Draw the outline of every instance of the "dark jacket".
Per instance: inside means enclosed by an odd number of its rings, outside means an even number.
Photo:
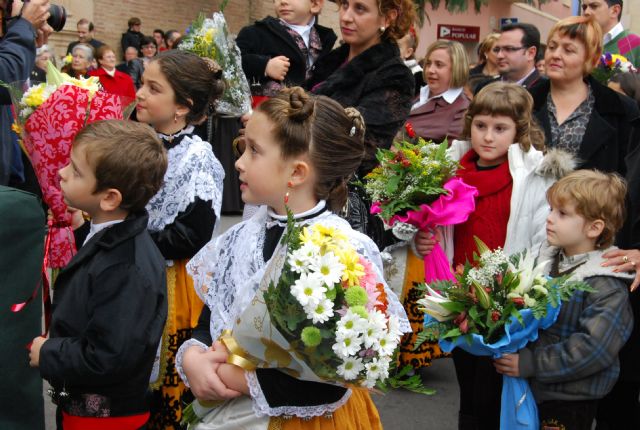
[[[306,70],[307,60],[291,36],[277,18],[268,16],[252,25],[244,27],[237,36],[236,42],[242,53],[242,66],[250,85],[263,84],[270,80],[265,74],[267,63],[271,58],[283,55],[289,58],[290,66],[284,81],[286,86],[299,86],[303,84],[306,78]],[[322,57],[331,51],[337,38],[332,29],[316,24],[314,26],[320,38],[322,49],[318,58]]]
[[[144,72],[144,66],[142,61],[140,58],[136,58],[128,62],[124,62],[116,66],[116,69],[128,75],[132,78],[135,88],[138,89],[141,85],[141,79]]]
[[[345,64],[349,51],[349,44],[341,46],[316,62],[312,68],[312,76],[305,85],[309,89],[316,94],[327,96],[337,101],[344,107],[354,106],[363,116],[366,127],[365,142],[366,154],[359,170],[360,176],[368,173],[377,163],[375,156],[377,148],[389,149],[396,134],[408,117],[414,96],[415,81],[411,72],[405,65],[399,55],[399,49],[394,41],[384,41],[368,49]]]
[[[131,30],[127,30],[127,32],[123,33],[121,39],[121,45],[123,56],[124,57],[125,52],[127,48],[131,46],[135,47],[139,52],[141,47],[140,45],[143,37],[145,36],[140,32],[136,32]]]
[[[536,68],[522,83],[521,86],[530,91],[530,92],[536,87],[544,83],[548,83],[548,78],[541,75]],[[496,82],[501,82],[502,78],[498,76],[498,77],[487,76],[487,79],[477,84],[474,90],[474,94],[477,94],[481,89],[490,84]]]
[[[95,56],[95,54],[98,48],[105,44],[104,43],[96,39],[92,39],[90,40],[91,41],[84,43],[89,45],[93,48]],[[85,42],[75,41],[70,43],[69,42],[67,49],[66,54],[68,54],[72,53],[74,47],[79,44]]]
[[[606,172],[617,172],[624,177],[626,172],[625,160],[630,144],[635,147],[639,142],[630,142],[634,128],[640,127],[640,112],[636,104],[630,98],[622,96],[601,84],[591,77],[587,77],[587,81],[591,87],[595,100],[594,109],[589,120],[577,157],[579,164],[578,168],[596,169]],[[544,131],[547,144],[551,143],[551,131],[547,103],[547,97],[550,92],[550,81],[545,81],[531,89],[530,92],[534,99],[534,114]]]
[[[40,355],[40,373],[58,391],[63,389],[71,394],[71,399],[83,394],[96,394],[108,398],[111,417],[148,412],[147,394],[152,367],[167,315],[165,261],[147,232],[148,214],[144,212],[129,217],[122,222],[100,231],[85,244],[58,277],[56,283],[49,340],[44,343]]]
[[[7,83],[28,79],[34,67],[35,61],[35,37],[32,25],[23,18],[18,18],[10,24],[5,35],[0,41],[0,81]],[[19,147],[13,143],[11,133],[11,125],[12,119],[8,109],[0,109],[0,185],[5,185],[9,182],[10,168],[14,151],[19,151]],[[9,93],[5,88],[0,88],[0,104],[11,104]]]

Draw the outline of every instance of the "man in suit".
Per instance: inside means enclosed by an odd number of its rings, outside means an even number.
[[[484,87],[492,82],[501,81],[520,84],[528,90],[546,79],[538,71],[535,66],[537,54],[540,49],[540,34],[538,29],[530,23],[516,23],[502,27],[499,38],[492,49],[497,56],[497,64],[500,75],[498,78],[490,78],[476,85],[474,93],[479,92]]]
[[[540,34],[537,28],[531,24],[523,23],[517,23],[505,26],[501,29],[500,36],[493,49],[497,56],[497,62],[501,80],[519,84],[528,89],[540,81],[541,77],[535,66],[537,52],[540,50]]]

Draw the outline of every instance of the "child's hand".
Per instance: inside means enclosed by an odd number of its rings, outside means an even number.
[[[217,372],[221,364],[226,362],[228,354],[222,351],[218,351],[211,349],[204,351],[196,347],[191,347],[185,352],[183,360],[183,369],[187,377],[193,393],[195,397],[201,400],[222,400],[234,398],[243,394],[228,388],[222,381],[218,375]]]
[[[265,69],[265,74],[272,79],[279,81],[284,80],[290,66],[290,63],[288,58],[284,56],[277,56],[279,57],[274,57],[269,60]]]
[[[221,380],[229,389],[237,391],[249,396],[249,391],[243,369],[241,367],[231,364],[223,363],[218,368],[217,373]],[[225,353],[228,357],[230,353],[227,347],[222,342],[216,342],[211,346],[211,350]]]
[[[441,242],[442,238],[442,235],[439,229],[435,229],[434,231],[425,231],[419,230],[416,234],[414,238],[415,249],[419,253],[421,258],[423,258],[431,253],[436,244]]]
[[[497,372],[501,374],[513,377],[520,377],[519,368],[519,354],[504,354],[501,358],[494,360],[494,366]]]
[[[42,336],[38,336],[33,339],[30,350],[29,355],[30,361],[29,363],[31,367],[39,367],[39,361],[40,351],[42,346],[48,339]]]

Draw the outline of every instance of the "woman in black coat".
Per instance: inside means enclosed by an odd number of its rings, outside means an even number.
[[[399,10],[395,0],[338,0],[342,38],[345,43],[317,61],[312,68],[312,75],[305,85],[313,93],[330,97],[345,107],[351,106],[357,108],[365,120],[365,156],[357,174],[361,179],[378,164],[375,156],[377,148],[390,148],[394,137],[408,117],[414,94],[414,77],[401,58],[396,41],[407,33],[415,15],[413,4],[410,0],[401,0]],[[370,204],[359,187],[352,184],[350,188],[349,205],[346,217],[354,228],[367,234],[382,248],[384,244],[382,226],[380,222],[369,215]]]
[[[640,112],[636,103],[631,99],[617,93],[601,84],[588,75],[598,61],[602,50],[602,32],[599,25],[592,19],[584,17],[570,17],[558,22],[549,33],[545,58],[549,80],[530,89],[534,102],[534,113],[545,132],[547,146],[560,147],[573,153],[579,161],[578,168],[596,169],[606,172],[615,172],[626,178],[630,185],[627,200],[627,220],[615,243],[621,248],[639,248],[640,239],[636,234],[639,214],[637,201],[640,197],[638,190],[640,168],[632,161],[637,158],[640,126]],[[627,428],[638,428],[629,422],[633,415],[635,420],[640,413],[638,398],[640,392],[640,371],[636,361],[640,358],[640,325],[640,293],[636,292],[630,295],[636,323],[631,338],[620,353],[621,375],[612,392],[599,401],[597,421],[598,429]],[[636,264],[640,265],[640,251],[619,250],[607,253],[608,264],[622,271],[635,270]]]

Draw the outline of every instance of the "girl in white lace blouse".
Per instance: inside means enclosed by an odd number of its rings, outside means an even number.
[[[168,152],[168,167],[161,190],[148,202],[149,222],[148,227],[154,241],[167,261],[168,317],[151,379],[155,391],[152,402],[152,416],[149,422],[149,429],[178,428],[181,416],[181,411],[187,389],[177,375],[174,364],[176,349],[189,338],[204,304],[194,292],[192,282],[186,271],[186,264],[212,237],[216,221],[220,216],[224,170],[215,156],[209,143],[201,140],[193,131],[194,125],[205,119],[209,108],[221,94],[223,86],[218,71],[205,60],[187,52],[172,50],[160,54],[147,64],[137,96],[137,117],[139,121],[150,124],[157,132]]]
[[[244,139],[244,152],[235,165],[240,175],[242,197],[245,203],[263,205],[252,218],[235,226],[208,244],[192,259],[187,268],[193,278],[196,289],[206,303],[193,339],[183,344],[178,353],[177,366],[181,376],[190,386],[194,395],[201,401],[226,400],[222,405],[210,412],[196,429],[236,428],[257,429],[277,428],[350,429],[381,429],[378,413],[367,391],[330,384],[300,380],[275,369],[260,369],[250,371],[226,362],[228,350],[217,340],[223,330],[232,328],[235,321],[255,296],[267,265],[286,226],[286,203],[299,222],[309,225],[319,222],[337,227],[344,231],[358,251],[373,263],[381,283],[382,264],[378,249],[368,237],[351,229],[347,222],[332,212],[340,210],[346,201],[346,183],[359,165],[364,152],[363,140],[364,128],[361,116],[354,108],[345,109],[327,97],[307,95],[301,88],[290,88],[261,104],[249,120]],[[387,289],[390,311],[400,318],[403,331],[409,330],[408,321],[396,297]]]

